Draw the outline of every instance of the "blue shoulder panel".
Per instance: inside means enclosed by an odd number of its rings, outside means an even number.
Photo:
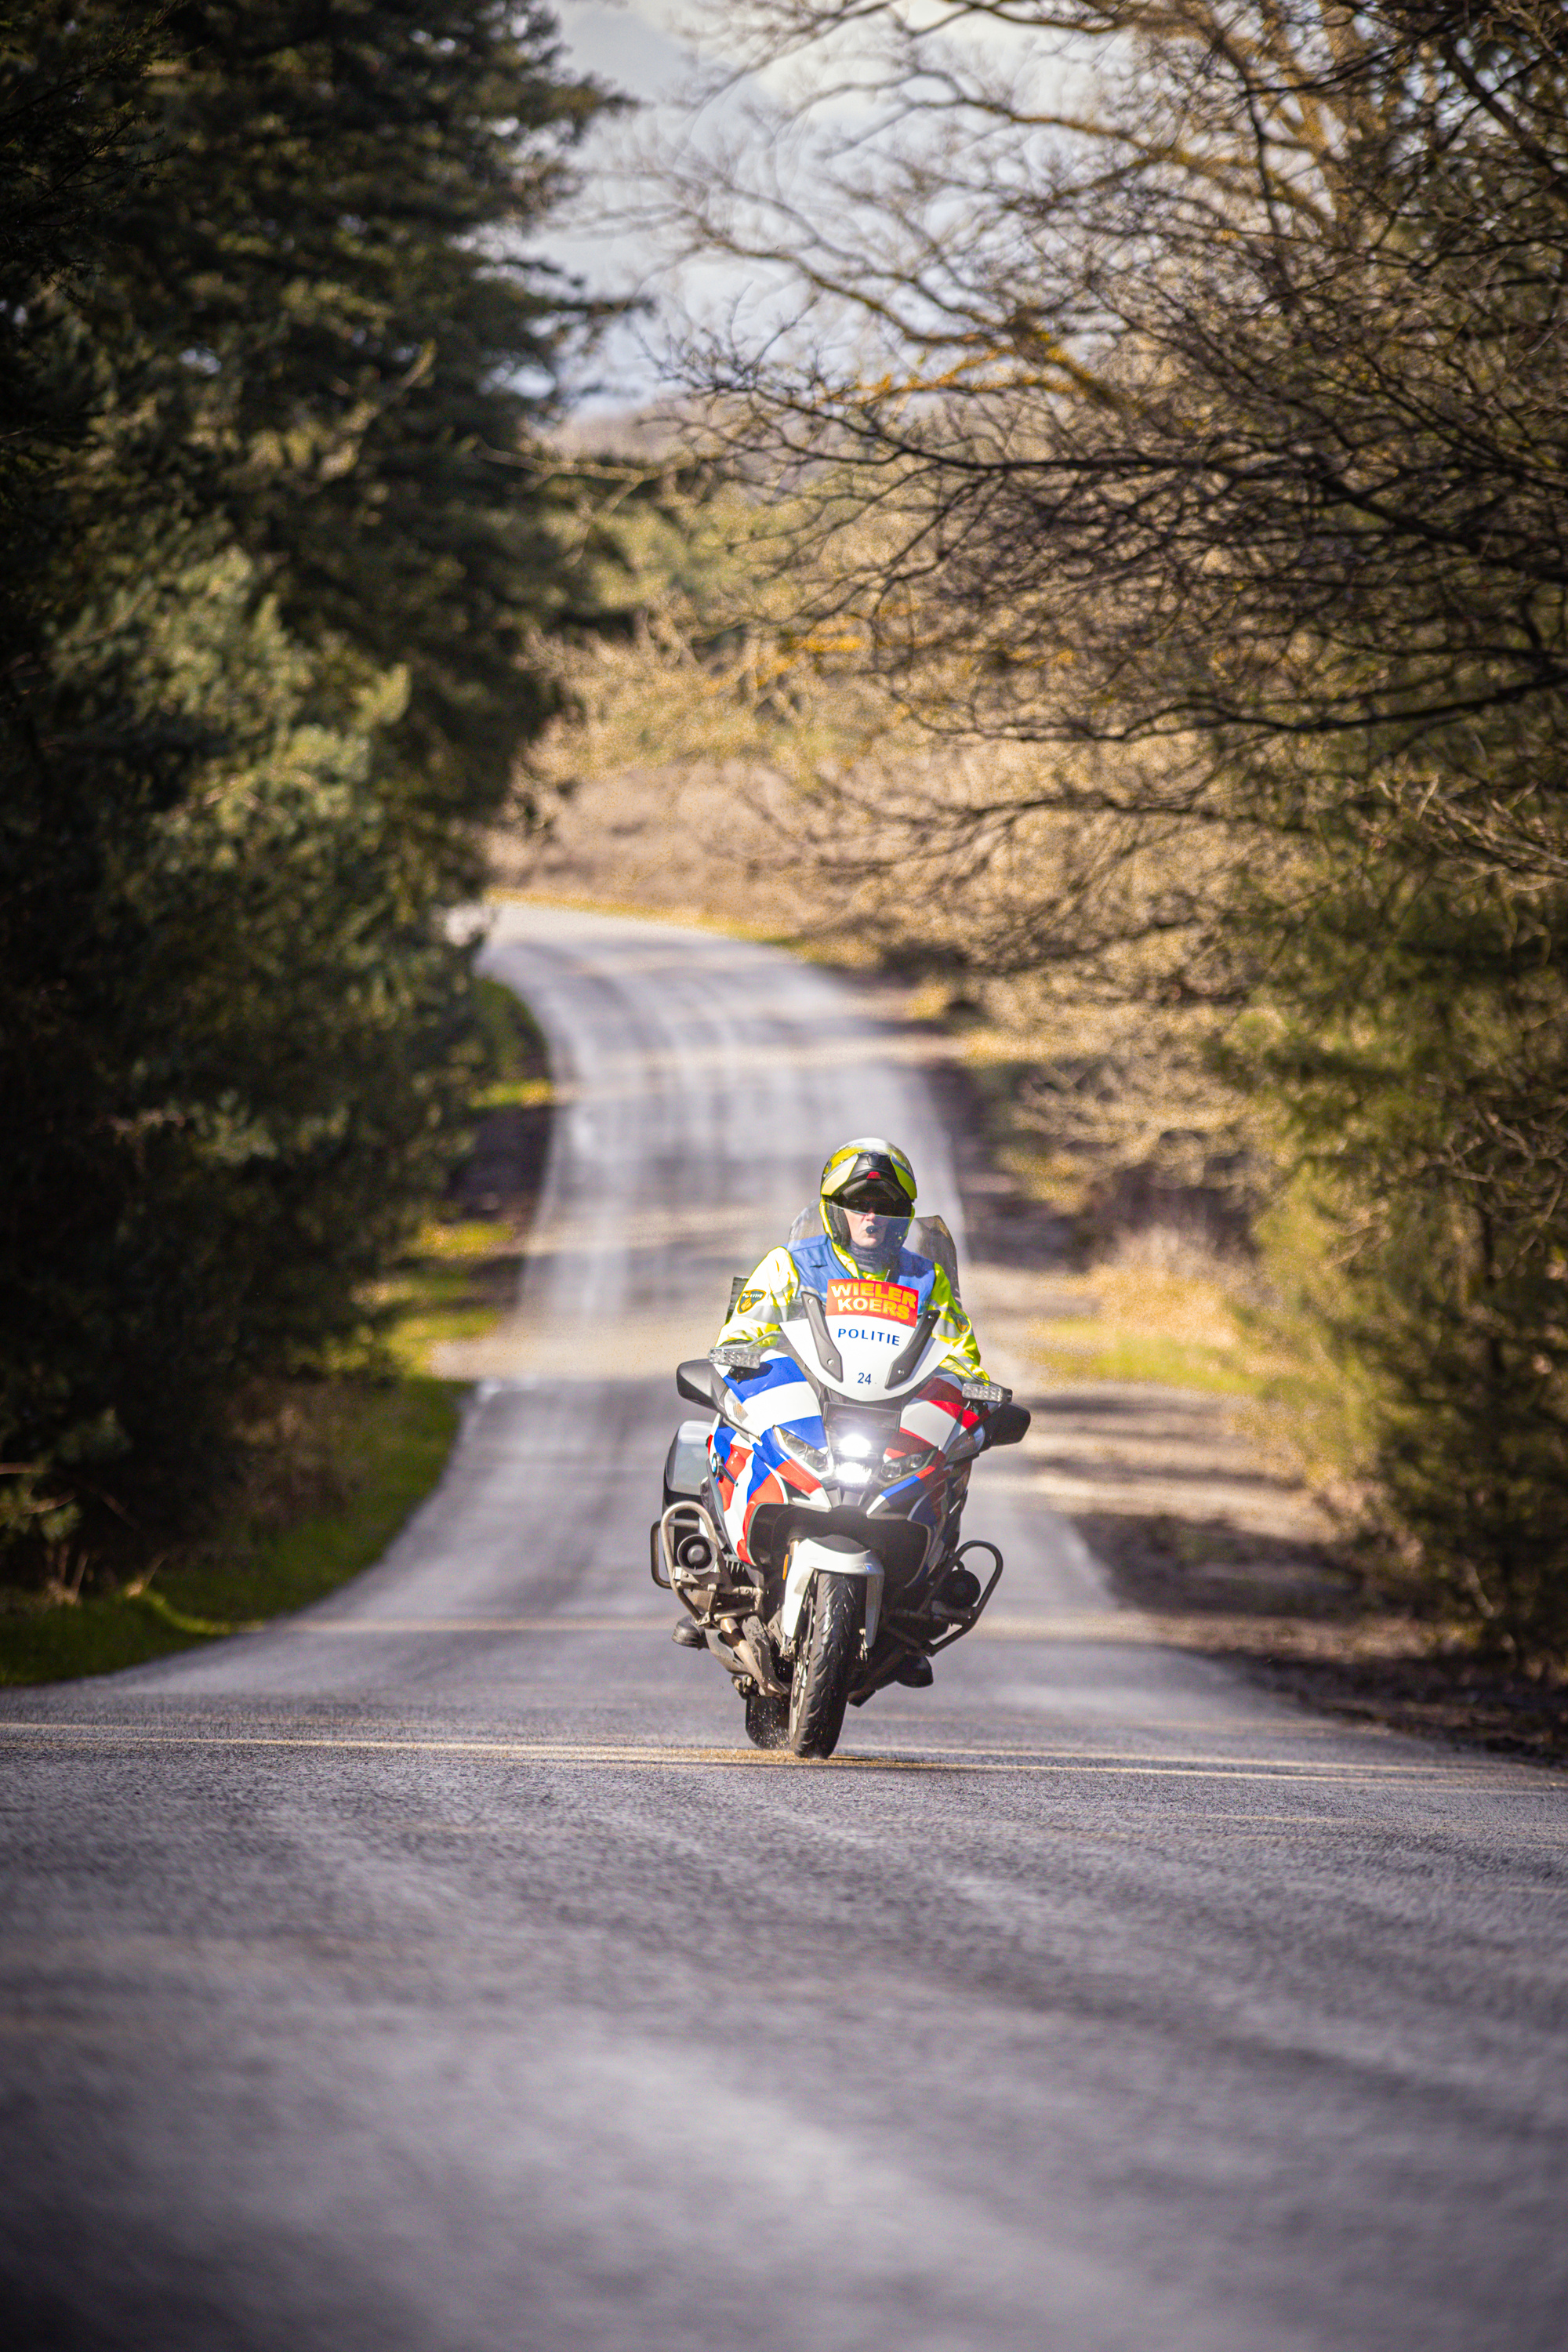
[[[852,1278],[826,1234],[787,1247],[793,1261],[803,1287],[824,1298],[827,1282]],[[922,1310],[929,1300],[935,1270],[932,1261],[901,1248],[896,1264],[883,1278],[917,1290],[919,1310]]]

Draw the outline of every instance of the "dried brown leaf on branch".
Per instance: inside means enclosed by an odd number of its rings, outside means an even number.
[[[698,250],[751,267],[751,296],[689,333],[689,378],[752,492],[786,520],[795,635],[837,631],[846,680],[886,716],[804,791],[798,839],[829,892],[891,932],[921,929],[973,971],[1093,1002],[1194,1013],[1239,1097],[1262,1104],[1295,1161],[1324,1258],[1301,1297],[1339,1361],[1375,1397],[1370,1461],[1390,1542],[1468,1611],[1486,1640],[1539,1660],[1568,1652],[1568,1339],[1563,1324],[1568,825],[1568,501],[1563,234],[1568,197],[1568,19],[1529,0],[1056,2],[908,6],[771,0],[714,20],[753,93],[743,131],[694,129],[666,166],[655,209]]]

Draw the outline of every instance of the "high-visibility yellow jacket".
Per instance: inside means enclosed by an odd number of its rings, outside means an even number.
[[[771,1251],[747,1278],[717,1342],[764,1342],[775,1338],[806,1289],[825,1298],[827,1281],[863,1278],[861,1268],[825,1234]],[[896,1260],[879,1278],[917,1291],[917,1315],[931,1305],[939,1310],[933,1336],[944,1348],[940,1368],[965,1377],[984,1378],[977,1340],[969,1318],[944,1270],[930,1259],[901,1248]]]

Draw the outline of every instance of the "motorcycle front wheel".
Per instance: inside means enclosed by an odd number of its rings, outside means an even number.
[[[833,1753],[841,1733],[851,1680],[859,1654],[864,1580],[824,1573],[816,1580],[809,1602],[810,1624],[797,1643],[788,1716],[788,1745],[795,1755],[823,1759]]]

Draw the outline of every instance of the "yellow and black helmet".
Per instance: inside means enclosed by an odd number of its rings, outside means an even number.
[[[902,1244],[918,1194],[915,1174],[906,1153],[884,1139],[870,1137],[851,1139],[829,1156],[819,1182],[824,1229],[841,1250],[851,1246],[844,1211],[864,1212],[894,1223],[878,1231],[878,1244],[894,1251]]]

